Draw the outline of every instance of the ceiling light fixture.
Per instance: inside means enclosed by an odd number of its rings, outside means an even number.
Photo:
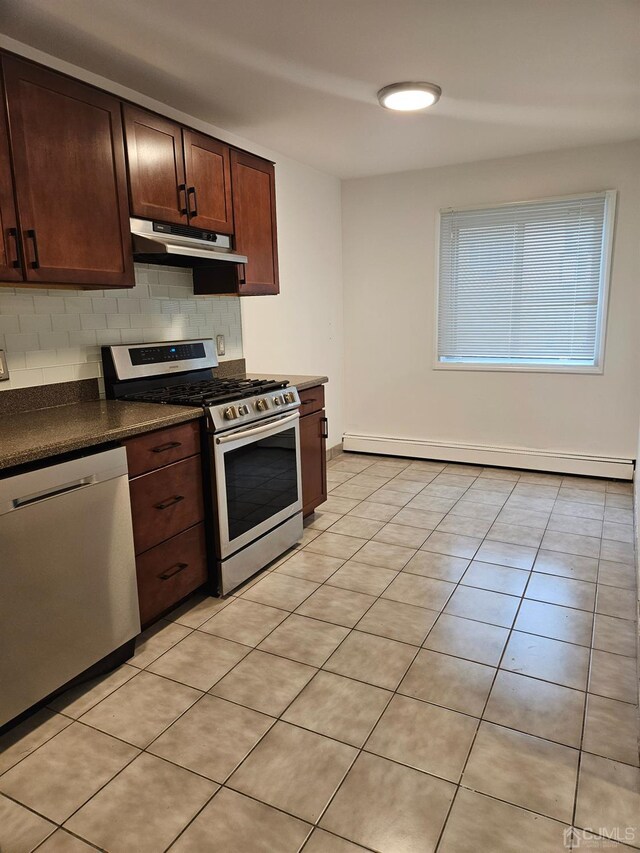
[[[433,105],[439,100],[442,90],[438,85],[424,82],[404,82],[388,85],[379,90],[377,94],[380,105],[386,109],[398,111],[419,111]]]

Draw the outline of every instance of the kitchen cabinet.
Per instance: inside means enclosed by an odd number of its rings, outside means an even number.
[[[177,123],[129,104],[124,104],[123,109],[129,178],[131,214],[138,217],[176,224],[182,224],[226,234],[233,234],[233,214],[231,192],[230,154],[228,146],[217,140],[183,127]]]
[[[208,577],[199,423],[194,421],[137,436],[125,442],[130,480],[131,507],[141,625],[145,626],[206,582]]]
[[[306,516],[327,499],[326,462],[327,421],[324,405],[324,390],[322,386],[316,386],[301,392],[300,423],[301,466],[303,501],[303,515]]]
[[[97,89],[32,63],[3,55],[2,62],[18,219],[16,224],[8,199],[10,171],[2,168],[2,194],[3,234],[13,242],[16,227],[23,266],[15,267],[16,247],[10,243],[9,278],[32,284],[58,284],[109,287],[133,287],[134,278],[128,215],[127,191],[120,103],[117,99]]]
[[[231,150],[231,178],[235,232],[235,251],[248,257],[248,263],[241,265],[233,265],[220,262],[219,266],[194,269],[194,292],[201,295],[223,293],[236,293],[241,296],[274,295],[279,294],[279,283],[275,197],[275,173],[273,163],[264,159],[244,152]]]

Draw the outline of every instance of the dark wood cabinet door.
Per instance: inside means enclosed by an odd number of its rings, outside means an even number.
[[[123,109],[129,179],[131,212],[133,216],[172,223],[187,224],[187,203],[181,126],[167,119],[125,103]]]
[[[248,264],[239,266],[239,295],[264,295],[277,294],[279,290],[275,197],[275,176],[273,164],[261,158],[243,152],[231,151],[231,162],[236,250],[248,257]]]
[[[204,524],[200,523],[141,554],[136,558],[140,619],[143,626],[177,603],[187,595],[205,583],[207,579],[207,562]]]
[[[120,101],[84,84],[27,62],[4,56],[2,61],[6,91],[17,201],[26,281],[36,283],[64,283],[115,287],[134,285]]]
[[[23,277],[18,245],[17,219],[14,200],[12,174],[9,149],[8,129],[3,104],[0,104],[0,281],[21,281]]]
[[[303,516],[308,515],[320,504],[327,499],[326,482],[326,418],[323,410],[301,417],[300,422],[301,466],[303,501]]]
[[[228,146],[217,140],[184,128],[183,133],[189,224],[196,227],[227,234],[233,234],[233,219],[230,166],[230,151]]]

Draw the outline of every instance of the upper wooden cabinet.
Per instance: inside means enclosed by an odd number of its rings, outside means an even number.
[[[28,62],[4,56],[2,63],[5,84],[18,215],[22,265],[20,277],[28,283],[57,283],[115,287],[134,285],[134,278],[128,215],[126,176],[119,100],[96,89]],[[0,183],[6,183],[9,172],[3,169]],[[5,185],[0,202],[7,202]],[[10,224],[11,212],[9,204],[7,216]]]
[[[187,202],[181,127],[169,120],[125,103],[123,108],[130,192],[130,207],[132,215],[166,222],[187,224]]]
[[[195,227],[227,234],[233,233],[233,218],[231,194],[230,159],[228,146],[212,138],[187,129],[165,118],[125,103],[124,116],[130,190],[130,208],[134,216],[166,222],[188,224]]]
[[[248,257],[248,263],[239,269],[239,291],[241,295],[257,295],[278,294],[279,288],[275,202],[275,176],[273,164],[261,158],[240,151],[232,151],[231,160],[234,211],[236,226],[236,251]]]
[[[247,256],[248,264],[234,265],[222,262],[213,267],[193,268],[194,292],[201,295],[225,293],[237,293],[241,296],[274,295],[279,294],[279,284],[275,196],[275,173],[273,163],[264,159],[241,151],[231,150],[231,176],[236,252]]]
[[[187,186],[187,201],[189,221],[190,225],[204,229],[232,235],[234,229],[232,201],[229,147],[215,139],[183,128],[183,139]]]
[[[0,104],[0,285],[20,282],[35,286],[63,285],[92,288],[133,287],[135,283],[129,216],[231,235],[232,248],[249,259],[246,264],[210,260],[201,269],[194,260],[194,289],[197,294],[233,293],[245,296],[279,293],[275,205],[274,164],[117,98],[101,90],[18,57],[0,52],[0,66],[6,101]]]

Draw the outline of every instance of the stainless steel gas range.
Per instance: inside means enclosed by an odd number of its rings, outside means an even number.
[[[203,452],[205,484],[209,485],[209,519],[217,591],[225,595],[300,540],[303,531],[299,419],[300,399],[296,388],[275,380],[215,379],[211,370],[218,365],[213,341],[209,339],[110,346],[102,348],[106,396],[112,399],[204,407],[206,438]]]

